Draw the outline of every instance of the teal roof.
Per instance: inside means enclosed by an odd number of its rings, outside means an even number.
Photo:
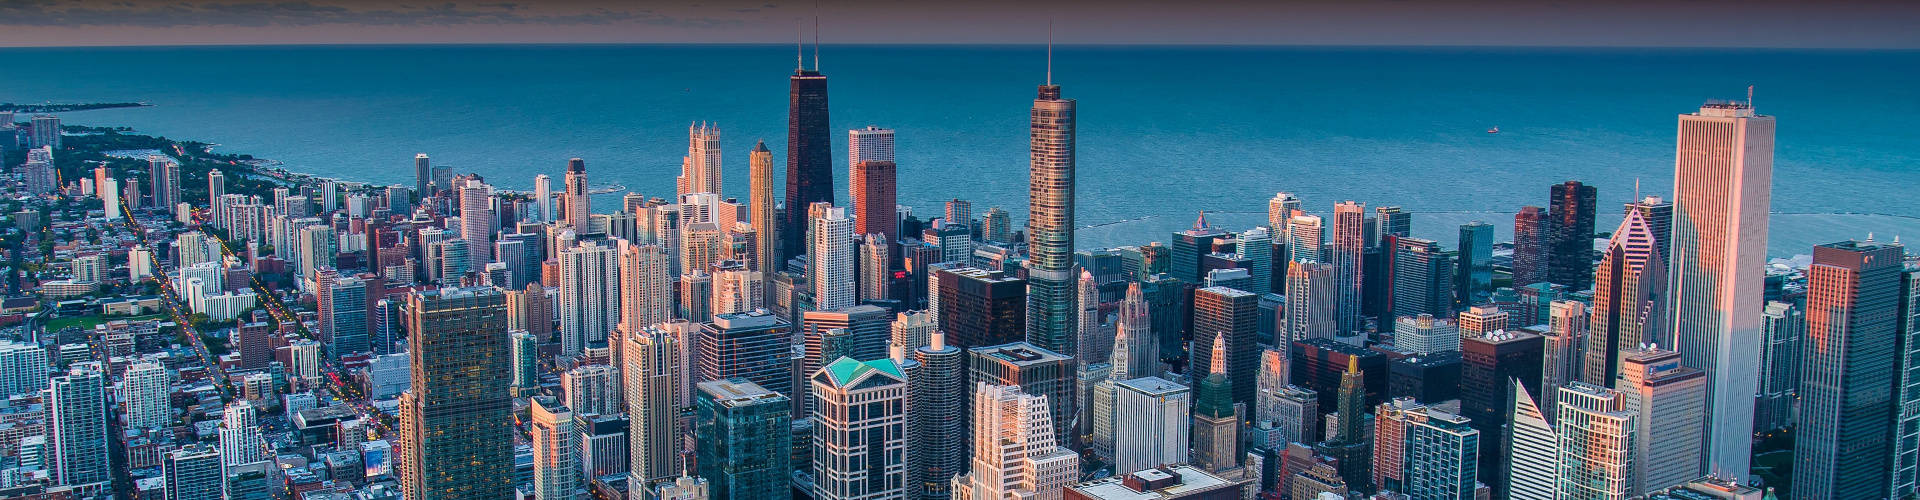
[[[869,372],[878,371],[886,374],[893,378],[905,381],[905,376],[898,366],[890,359],[883,359],[862,362],[844,356],[837,359],[823,368],[822,372],[828,375],[835,385],[847,386]]]

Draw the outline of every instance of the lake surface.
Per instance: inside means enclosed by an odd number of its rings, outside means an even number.
[[[1089,248],[1162,241],[1206,209],[1215,225],[1237,230],[1264,222],[1265,202],[1277,191],[1293,191],[1318,212],[1347,199],[1413,211],[1415,235],[1452,245],[1458,223],[1486,219],[1509,239],[1512,213],[1524,205],[1546,205],[1548,185],[1574,178],[1597,186],[1603,207],[1619,207],[1635,194],[1670,194],[1676,118],[1712,98],[1744,98],[1750,84],[1758,111],[1778,117],[1770,254],[1808,254],[1813,244],[1867,236],[1920,235],[1920,128],[1911,124],[1920,111],[1920,52],[1596,49],[1126,47],[1058,47],[1053,78],[1079,105],[1079,246]],[[794,54],[788,46],[404,46],[0,49],[0,102],[148,101],[155,107],[67,113],[67,124],[131,126],[141,132],[220,143],[223,150],[282,161],[288,169],[351,180],[411,186],[415,152],[508,189],[530,189],[535,173],[560,178],[568,157],[585,157],[594,186],[617,184],[650,196],[671,196],[690,123],[713,122],[723,128],[725,194],[745,198],[747,150],[760,138],[784,161],[787,90]],[[1027,109],[1045,73],[1043,48],[1006,46],[826,46],[820,68],[830,79],[833,126],[841,130],[873,125],[896,128],[900,203],[930,215],[948,198],[971,199],[977,214],[998,205],[1025,220]],[[836,187],[845,202],[845,155],[839,154]],[[1618,224],[1618,211],[1602,211],[1602,232]],[[595,201],[603,211],[617,206],[612,194]]]

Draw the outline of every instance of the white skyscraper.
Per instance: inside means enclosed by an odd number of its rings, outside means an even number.
[[[1325,229],[1323,219],[1319,216],[1300,214],[1289,219],[1286,240],[1289,260],[1295,262],[1307,261],[1322,262],[1323,258],[1321,254]]]
[[[1631,476],[1634,469],[1633,441],[1637,419],[1634,411],[1628,407],[1625,396],[1618,391],[1576,381],[1560,389],[1556,427],[1558,439],[1555,500],[1626,500],[1631,494]]]
[[[551,184],[551,177],[545,174],[535,175],[534,187],[535,215],[535,222],[553,222],[553,196]]]
[[[848,165],[854,165],[867,161],[895,161],[894,148],[894,130],[869,126],[864,128],[849,130],[848,151],[849,158]]]
[[[48,393],[47,407],[52,416],[51,422],[53,470],[58,485],[79,485],[109,480],[107,431],[103,377],[98,364],[89,362],[74,365],[68,374],[52,378]]]
[[[721,165],[720,128],[716,125],[700,123],[689,125],[689,138],[687,155],[683,159],[682,172],[677,181],[677,194],[681,196],[694,193],[711,193],[718,195],[722,191]]]
[[[1268,222],[1273,238],[1277,241],[1286,242],[1290,226],[1289,222],[1293,216],[1293,212],[1299,210],[1300,204],[1300,199],[1291,193],[1279,192],[1269,200],[1268,215]]]
[[[630,471],[632,477],[641,481],[670,477],[680,472],[676,459],[681,448],[677,423],[678,409],[683,402],[679,400],[679,387],[682,382],[681,351],[678,340],[669,332],[649,327],[627,337],[624,349],[626,402],[630,419],[629,437]]]
[[[579,463],[579,450],[572,411],[566,406],[561,406],[555,398],[542,396],[531,398],[529,409],[534,461],[534,491],[536,500],[574,500],[584,498],[580,485],[581,467]]]
[[[47,388],[49,364],[46,350],[35,344],[10,340],[0,340],[0,397],[8,397],[35,393]]]
[[[1559,453],[1559,439],[1535,398],[1520,383],[1509,383],[1509,418],[1511,433],[1509,453],[1504,459],[1509,476],[1508,491],[1510,500],[1555,500]]]
[[[1286,278],[1286,313],[1281,337],[1275,340],[1290,345],[1294,342],[1315,338],[1334,338],[1338,333],[1338,324],[1336,318],[1336,299],[1333,266],[1310,260],[1293,262],[1288,268]]]
[[[119,396],[125,406],[125,418],[128,429],[159,429],[169,427],[171,423],[171,409],[169,397],[171,393],[167,370],[157,363],[145,362],[130,365],[124,373]]]
[[[1557,406],[1558,389],[1580,378],[1584,356],[1583,344],[1589,324],[1584,303],[1562,300],[1550,303],[1548,330],[1543,333],[1545,343],[1542,364],[1541,390],[1548,394],[1542,403],[1549,407]]]
[[[228,405],[223,411],[223,419],[218,431],[221,456],[225,465],[232,466],[252,463],[267,460],[268,454],[258,425],[256,408],[250,403],[243,400]]]
[[[1752,396],[1757,393],[1761,311],[1763,303],[1775,118],[1755,113],[1750,103],[1708,103],[1696,113],[1679,115],[1674,184],[1675,190],[1667,308],[1673,337],[1685,364],[1708,372],[1707,469],[1740,481],[1749,474],[1753,414]]]
[[[1700,468],[1703,454],[1706,393],[1704,372],[1683,365],[1677,352],[1655,348],[1636,348],[1619,353],[1620,367],[1616,389],[1625,395],[1627,408],[1636,413],[1633,462],[1634,466],[1632,495],[1644,495],[1655,490],[1681,484],[1705,475]]]
[[[720,269],[716,269],[711,278],[712,288],[712,297],[710,305],[712,315],[748,312],[766,307],[764,301],[766,284],[761,272],[748,269],[743,265]]]
[[[477,180],[469,180],[460,190],[460,237],[467,242],[467,270],[478,271],[485,269],[485,264],[493,261],[492,248],[492,237],[495,227],[495,217],[492,205],[492,187]]]
[[[1156,377],[1143,377],[1118,383],[1115,391],[1114,460],[1116,475],[1121,475],[1162,465],[1187,462],[1191,391],[1185,386]]]
[[[103,202],[105,217],[109,220],[117,220],[121,218],[122,214],[119,183],[116,178],[103,178],[104,182],[96,187],[96,191]]]
[[[618,253],[614,247],[595,241],[589,241],[560,253],[560,295],[559,308],[555,311],[560,318],[561,332],[561,356],[576,356],[587,343],[606,340],[620,318],[620,300]]]
[[[570,410],[581,415],[617,415],[625,413],[625,407],[622,402],[620,371],[613,366],[605,365],[584,365],[565,372],[562,376],[562,383],[565,399],[561,402]]]
[[[1395,322],[1394,346],[1399,349],[1421,355],[1431,354],[1446,351],[1458,351],[1462,342],[1455,322],[1444,319],[1436,319],[1431,315],[1423,313],[1417,316],[1405,316],[1398,318]]]
[[[854,260],[855,246],[852,233],[853,222],[843,207],[828,208],[825,215],[813,221],[813,248],[809,255],[813,259],[812,270],[809,280],[814,288],[815,310],[830,311],[856,305],[855,266]]]
[[[885,359],[863,362],[842,356],[810,376],[810,390],[816,409],[812,440],[813,497],[817,500],[877,500],[903,498],[907,479],[906,448],[906,376],[892,360]]]
[[[859,247],[859,272],[858,295],[860,300],[888,300],[888,289],[893,276],[888,272],[890,267],[890,243],[884,234],[874,233],[861,236]]]
[[[1056,500],[1061,498],[1061,489],[1077,481],[1079,472],[1078,454],[1057,445],[1047,396],[1024,394],[1018,386],[1003,386],[980,382],[975,387],[973,402],[973,452],[970,472],[953,478],[952,485],[955,498],[968,500],[1009,499]]]
[[[664,246],[653,244],[636,244],[623,240],[619,243],[620,291],[621,297],[619,325],[623,332],[636,332],[643,328],[672,320],[673,314],[673,285],[670,273],[670,260],[668,251]]]

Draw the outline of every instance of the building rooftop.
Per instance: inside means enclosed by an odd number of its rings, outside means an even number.
[[[1143,470],[1122,476],[1112,477],[1080,484],[1070,487],[1089,498],[1107,500],[1151,500],[1180,498],[1208,491],[1235,486],[1235,483],[1192,466],[1182,464]]]
[[[1016,342],[1004,345],[970,348],[970,352],[977,356],[986,356],[1010,362],[1017,365],[1024,365],[1069,360],[1066,356],[1026,342]]]
[[[1159,377],[1149,376],[1122,381],[1117,384],[1149,395],[1155,396],[1175,394],[1189,391],[1188,387]]]
[[[898,366],[890,359],[883,359],[871,361],[859,361],[843,356],[822,369],[832,380],[836,384],[844,387],[850,385],[859,378],[869,372],[878,371],[900,380],[905,380],[905,376]]]
[[[770,401],[788,401],[787,397],[776,392],[771,391],[745,379],[736,378],[727,380],[717,380],[702,382],[697,385],[698,390],[706,394],[718,404],[725,407],[739,407],[760,404]]]

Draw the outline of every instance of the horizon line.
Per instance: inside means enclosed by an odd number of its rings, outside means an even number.
[[[1092,48],[1261,48],[1398,49],[1607,49],[1805,51],[1893,52],[1920,52],[1920,47],[1797,46],[1679,45],[1643,45],[1629,44],[1607,45],[1501,44],[1415,44],[1395,43],[1361,44],[1164,42],[1087,42],[1081,43],[1050,44],[1059,47]],[[471,41],[419,42],[378,41],[374,42],[331,41],[327,42],[280,42],[258,43],[208,42],[204,43],[19,45],[0,43],[0,50],[27,49],[192,48],[277,48],[441,47],[644,47],[786,47],[782,42],[647,42],[643,41],[503,42]],[[1047,47],[1048,41],[1033,42],[840,42],[819,44],[830,47]]]

